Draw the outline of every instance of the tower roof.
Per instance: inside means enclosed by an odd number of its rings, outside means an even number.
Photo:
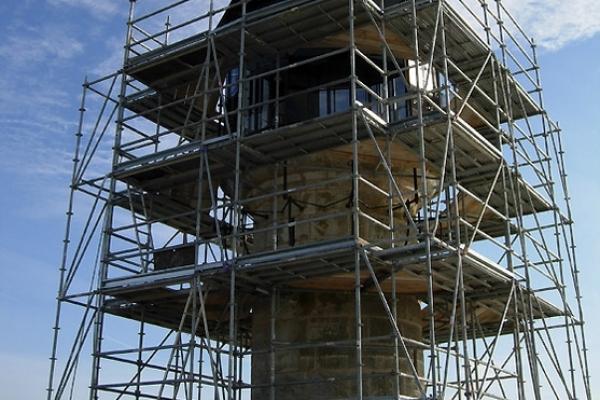
[[[242,14],[242,7],[239,0],[231,0],[229,4],[228,9],[223,16],[220,22],[220,25],[224,25],[228,23],[236,20],[240,18]],[[286,0],[254,0],[247,3],[247,12],[252,12],[257,10]]]

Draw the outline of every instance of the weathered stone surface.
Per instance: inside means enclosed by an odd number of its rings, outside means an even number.
[[[345,399],[354,398],[356,394],[356,349],[352,341],[355,336],[354,292],[297,291],[280,293],[277,302],[275,321],[275,343],[293,345],[298,347],[275,352],[274,360],[275,398],[279,400],[306,399]],[[394,398],[394,341],[390,338],[373,342],[369,338],[391,335],[392,329],[379,298],[376,294],[363,294],[361,299],[363,330],[363,393],[365,398]],[[268,385],[271,378],[271,358],[269,353],[271,333],[271,304],[269,298],[258,302],[253,309],[253,347],[256,352],[252,361],[252,384],[257,385]],[[402,334],[409,338],[421,339],[420,310],[416,298],[411,296],[400,296],[397,301],[397,318]],[[417,393],[412,379],[401,377],[400,382],[400,393],[408,395]],[[409,346],[410,356],[418,371],[423,372],[422,352]],[[253,389],[252,400],[269,399],[270,388],[266,387]],[[410,363],[399,347],[399,363],[401,372],[410,373]],[[333,347],[323,342],[346,342]]]
[[[291,193],[248,202],[244,205],[254,214],[260,216],[255,219],[256,228],[263,231],[254,234],[251,252],[257,252],[273,249],[276,241],[278,248],[301,245],[353,236],[351,210],[353,197],[352,166],[352,146],[346,145],[337,148],[308,154],[290,160],[276,171],[272,166],[259,168],[249,172],[245,179],[252,184],[252,189],[246,194],[249,198],[287,189],[295,189]],[[419,159],[400,142],[390,142],[390,148],[392,171],[396,184],[409,202],[408,206],[414,214],[421,207],[415,194],[415,181],[420,183]],[[391,190],[389,176],[381,164],[381,159],[371,140],[359,143],[359,170],[361,177],[387,192]],[[361,211],[386,225],[390,225],[388,197],[364,182],[360,182],[358,190]],[[359,236],[364,239],[373,242],[389,239],[389,231],[365,217],[360,217]],[[398,227],[406,224],[406,216],[402,207],[395,207],[393,212],[394,224]],[[430,178],[428,188],[435,193],[438,184],[436,171],[426,171]],[[274,224],[280,225],[293,223],[293,227],[273,229]],[[378,147],[385,149],[388,144],[381,140]],[[317,221],[303,222],[315,218],[323,218]],[[307,185],[311,186],[307,189],[298,189]]]

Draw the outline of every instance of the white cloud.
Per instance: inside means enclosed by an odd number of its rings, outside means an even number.
[[[69,59],[83,52],[83,44],[78,40],[67,34],[63,28],[46,26],[42,28],[23,28],[17,32],[7,36],[0,45],[0,58],[4,59],[10,65],[19,67],[52,60],[64,60]]]
[[[107,0],[48,0],[49,4],[59,7],[63,6],[78,7],[85,8],[94,15],[102,17],[102,16],[115,15],[118,11],[123,9],[122,5],[125,4],[120,2]]]
[[[595,0],[573,0],[566,2],[559,0],[505,0],[505,4],[524,26],[540,45],[548,49],[556,50],[571,42],[592,37],[600,31],[600,8]]]
[[[70,175],[72,153],[62,147],[63,141],[54,142],[52,137],[56,138],[56,131],[62,130],[57,122],[51,120],[39,121],[24,121],[5,119],[0,119],[0,123],[4,128],[6,133],[0,153],[0,170],[24,176],[34,175],[39,177],[46,176],[56,176],[60,178],[66,178]]]
[[[502,4],[508,9],[530,38],[534,38],[537,43],[542,47],[549,50],[557,50],[574,41],[590,38],[600,32],[600,9],[594,0],[572,0],[567,3],[561,0],[503,0]],[[464,9],[462,4],[466,4],[477,14],[478,18],[483,19],[482,9],[478,0],[449,0],[463,16],[473,23],[474,19]],[[503,19],[508,29],[516,36],[522,38],[505,14]],[[492,14],[497,15],[496,3],[488,0],[489,8]],[[493,17],[489,17],[493,30],[497,32]]]

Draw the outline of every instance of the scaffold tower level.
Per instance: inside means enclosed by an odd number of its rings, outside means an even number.
[[[47,399],[267,400],[324,399],[503,400],[591,400],[591,394],[582,302],[561,129],[546,113],[535,44],[500,0],[130,0],[122,68],[112,74],[83,84],[58,291]]]

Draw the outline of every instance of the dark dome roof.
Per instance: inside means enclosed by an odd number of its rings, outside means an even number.
[[[238,5],[237,7],[233,7],[227,10],[220,21],[219,25],[224,25],[240,18],[241,16],[242,8],[240,4],[240,0],[232,0],[229,5],[232,6]],[[287,1],[288,0],[252,0],[247,3],[247,12],[251,12],[274,4]]]

